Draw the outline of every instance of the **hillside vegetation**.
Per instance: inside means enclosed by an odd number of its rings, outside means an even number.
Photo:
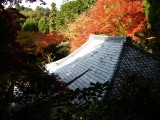
[[[158,28],[159,24],[159,12],[155,10],[159,8],[156,2],[151,2],[148,0],[102,0],[77,0],[73,1],[65,2],[58,11],[54,2],[51,6],[51,9],[39,7],[39,6],[34,10],[17,5],[16,7],[21,13],[27,17],[27,19],[21,19],[20,24],[21,22],[22,28],[22,33],[26,31],[31,33],[32,31],[37,32],[37,31],[43,34],[57,34],[63,36],[59,41],[69,41],[70,43],[69,53],[73,52],[85,42],[88,38],[90,34],[101,34],[111,36],[131,36],[134,42],[142,47],[146,50],[153,53],[159,54],[157,43],[159,44],[159,34]],[[44,42],[44,46],[49,45],[54,42]],[[53,37],[52,39],[56,42],[57,40]]]

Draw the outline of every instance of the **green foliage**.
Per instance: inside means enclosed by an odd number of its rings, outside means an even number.
[[[32,18],[34,18],[35,17],[34,12],[31,8],[23,7],[25,6],[20,6],[20,8],[17,8],[21,14],[22,14],[27,17]]]
[[[160,1],[158,0],[144,0],[143,2],[143,6],[145,13],[146,17],[148,20],[147,25],[146,23],[147,28],[143,35],[144,36],[140,36],[141,40],[142,41],[138,41],[137,44],[147,51],[155,54],[159,56],[160,56],[160,45],[159,47],[160,41],[160,30],[159,32],[160,24]]]
[[[40,17],[46,17],[48,19],[50,11],[50,9],[49,8],[45,8],[38,6],[37,6],[35,10],[31,10],[33,9],[27,7],[21,6],[17,4],[15,7],[16,7],[16,10],[17,8],[20,12],[20,13],[29,18],[32,18],[36,20],[37,21],[38,21],[42,18]]]
[[[160,1],[158,0],[144,0],[143,3],[144,8],[146,16],[149,20],[148,25],[148,27],[152,29],[154,31],[152,32],[156,32],[153,34],[157,34],[157,36],[160,32],[159,33],[160,23]]]
[[[52,33],[56,32],[56,28],[55,27],[56,25],[55,20],[57,12],[56,5],[53,1],[51,5],[51,10],[49,16],[49,32]]]
[[[48,18],[49,17],[50,9],[48,8],[44,8],[39,6],[38,5],[33,13],[35,15],[31,18],[35,18],[36,21],[39,21],[41,18],[42,17],[46,16],[44,17]]]
[[[71,1],[67,2],[61,6],[60,11],[58,11],[56,18],[56,29],[58,29],[66,26],[69,20],[70,21],[74,21],[75,18],[83,12],[86,11],[94,4],[95,0],[74,0],[76,1]]]
[[[28,31],[33,32],[33,31],[36,32],[38,30],[37,23],[35,20],[35,19],[32,18],[28,18],[22,26],[22,30],[26,32]]]
[[[38,24],[38,28],[41,33],[45,34],[49,32],[49,31],[46,18],[44,17],[43,17],[39,20]]]
[[[46,10],[43,11],[43,15],[47,17],[49,17],[50,11],[50,9],[48,7],[44,9]]]
[[[148,1],[149,0],[144,0],[143,3],[143,7],[145,12],[146,18],[149,18],[149,13],[150,5]],[[147,23],[147,27],[150,29],[151,28],[151,24],[149,23]]]
[[[19,4],[16,4],[15,7],[17,10],[21,11],[25,9],[26,8],[22,5],[21,7]]]
[[[54,61],[57,60],[58,60],[67,56],[69,53],[70,44],[69,41],[63,41],[59,44],[52,44],[47,47],[43,49],[44,54],[45,54],[49,57],[48,55],[52,55],[50,56],[53,60],[54,57]]]
[[[61,58],[66,57],[69,53],[70,46],[70,42],[68,41],[62,41],[61,43],[56,46],[58,50],[57,52],[58,56],[61,56]]]

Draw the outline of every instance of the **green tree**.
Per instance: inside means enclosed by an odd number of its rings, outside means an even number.
[[[38,28],[41,33],[45,34],[49,32],[49,31],[46,19],[47,18],[43,17],[39,20],[38,24]]]
[[[74,20],[77,16],[83,12],[88,10],[88,9],[92,7],[92,6],[95,2],[95,0],[76,0],[74,1],[65,1],[63,5],[61,6],[60,11],[58,11],[56,18],[56,29],[57,29],[67,26],[68,21],[71,20],[69,21],[74,21]]]
[[[147,50],[150,52],[151,52],[160,56],[160,1],[158,0],[144,0],[143,2],[143,6],[145,13],[146,17],[148,20],[147,26],[148,30],[147,29],[146,38],[148,38],[143,40],[145,41],[141,41],[140,44],[142,46]]]
[[[44,9],[44,14],[43,12],[44,16],[49,17],[50,11],[50,9],[48,7]]]
[[[31,31],[29,32],[36,31],[38,30],[37,24],[35,20],[36,19],[30,18],[28,18],[24,24],[22,26],[22,30],[27,31]]]
[[[57,12],[56,5],[53,1],[51,5],[51,10],[49,16],[49,29],[50,33],[52,33],[56,32],[56,27],[55,29],[56,24],[55,26],[55,20]]]
[[[16,4],[15,7],[17,10],[21,11],[25,9],[25,8],[22,4],[22,6],[18,4]]]
[[[36,21],[39,21],[43,15],[44,8],[39,6],[38,5],[35,9],[34,14],[35,16],[34,17]]]
[[[31,8],[25,7],[22,6],[22,8],[20,7],[19,9],[18,5],[16,9],[18,9],[20,13],[27,17],[34,18],[35,17],[34,12]]]
[[[50,10],[49,8],[45,8],[38,6],[37,6],[35,10],[33,10],[29,8],[21,6],[18,4],[16,4],[15,8],[19,10],[20,13],[29,18],[31,18],[35,19],[36,23],[37,22],[43,17],[46,17],[47,21],[48,21]],[[24,19],[22,22],[24,23]]]
[[[155,34],[159,35],[160,31],[159,28],[160,30],[160,1],[158,0],[144,0],[143,3],[144,8],[146,16],[149,20],[148,23],[148,28],[152,29],[152,30],[154,33]]]

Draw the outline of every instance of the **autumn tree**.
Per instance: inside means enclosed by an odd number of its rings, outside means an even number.
[[[70,36],[71,40],[71,52],[73,47],[74,51],[76,49],[85,42],[90,34],[101,34],[119,36],[130,36],[136,41],[140,40],[140,36],[143,35],[143,31],[145,31],[146,27],[145,25],[147,21],[145,17],[144,11],[142,7],[142,4],[143,0],[102,0],[97,0],[97,1],[94,5],[89,11],[78,16],[75,22],[70,22],[72,23],[67,25],[69,26],[67,30]]]

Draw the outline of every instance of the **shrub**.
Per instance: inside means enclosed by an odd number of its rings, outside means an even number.
[[[38,31],[37,22],[36,23],[35,19],[32,18],[28,18],[22,26],[22,30],[26,32],[28,31],[33,32],[34,30],[34,32]]]

